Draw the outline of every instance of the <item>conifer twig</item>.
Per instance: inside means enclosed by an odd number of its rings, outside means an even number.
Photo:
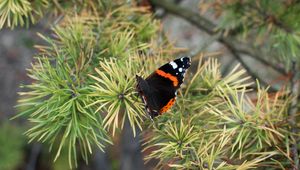
[[[289,117],[289,121],[291,128],[292,135],[293,134],[297,134],[296,119],[296,115],[298,111],[297,105],[298,103],[298,98],[300,91],[299,92],[300,85],[299,74],[299,70],[297,70],[297,67],[295,62],[292,63],[292,67],[291,90],[291,96],[293,97],[288,111]],[[294,162],[294,170],[298,170],[300,169],[299,160],[299,155],[297,145],[298,142],[296,137],[293,142],[293,146],[291,147],[291,151]]]
[[[210,35],[214,35],[219,33],[215,31],[216,27],[217,26],[210,21],[197,13],[183,7],[177,5],[169,1],[165,0],[150,0],[152,4],[158,7],[160,7],[164,9],[168,12],[184,19],[200,29],[204,31]],[[262,52],[241,42],[236,40],[233,36],[229,35],[225,36],[223,35],[218,38],[218,41],[237,52],[240,53],[246,54],[250,56],[261,63],[270,67],[279,73],[286,75],[286,71],[282,68],[275,65],[266,60],[261,57]]]

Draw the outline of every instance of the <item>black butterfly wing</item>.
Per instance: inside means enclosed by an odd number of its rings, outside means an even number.
[[[137,90],[138,90],[140,97],[141,95],[142,100],[145,104],[145,108],[147,113],[149,114],[151,118],[153,118],[159,115],[159,110],[160,106],[159,105],[159,101],[155,101],[157,100],[157,96],[155,96],[158,92],[158,91],[149,85],[148,82],[141,77],[140,76],[136,76],[137,82]]]
[[[166,64],[162,66],[154,72],[148,77],[144,81],[144,79],[138,76],[137,77],[138,84],[137,88],[146,106],[146,109],[152,118],[165,112],[175,103],[176,93],[177,90],[183,82],[186,70],[190,67],[190,58],[186,57],[181,58],[177,59]]]
[[[191,65],[191,61],[189,57],[182,57],[168,63],[162,66],[154,72],[148,77],[146,79],[150,84],[151,82],[151,86],[160,86],[169,87],[173,88],[178,89],[183,82],[186,71],[190,66]],[[167,79],[168,80],[163,83],[161,82]],[[159,81],[161,83],[159,83],[155,81]],[[156,77],[160,77],[163,79],[158,78]],[[171,85],[170,83],[167,83],[171,81]]]

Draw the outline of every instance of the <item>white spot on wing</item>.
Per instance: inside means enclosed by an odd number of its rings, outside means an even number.
[[[181,61],[183,61],[183,58],[185,57],[180,58]]]
[[[172,60],[169,64],[174,68],[172,69],[176,69],[178,67],[177,64],[173,61]]]
[[[150,113],[151,113],[151,110],[148,108],[146,108],[147,112]]]
[[[179,68],[178,71],[181,72],[184,70],[181,68]]]

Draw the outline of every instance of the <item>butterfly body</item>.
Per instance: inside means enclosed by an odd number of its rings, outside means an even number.
[[[136,77],[137,81],[137,90],[142,99],[145,104],[146,110],[152,119],[157,116],[160,115],[170,109],[175,102],[176,98],[177,92],[183,82],[186,71],[190,66],[191,62],[190,57],[183,57],[167,63],[156,70],[149,76],[145,79],[137,75]]]

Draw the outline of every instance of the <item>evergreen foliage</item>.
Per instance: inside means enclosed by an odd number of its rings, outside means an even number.
[[[36,46],[41,52],[36,58],[27,74],[35,81],[30,85],[22,86],[25,92],[19,92],[22,97],[19,101],[19,107],[27,107],[19,115],[27,115],[33,127],[26,132],[31,141],[35,140],[50,143],[50,150],[56,150],[54,161],[58,158],[63,147],[68,148],[70,166],[77,165],[77,148],[86,162],[95,145],[102,151],[107,144],[112,144],[108,131],[112,130],[113,134],[124,125],[125,117],[127,117],[134,132],[137,126],[140,130],[144,112],[135,89],[135,74],[142,69],[141,62],[137,53],[144,53],[150,49],[151,44],[145,44],[146,41],[150,41],[156,36],[157,24],[149,15],[144,15],[142,9],[130,8],[125,4],[103,14],[87,16],[89,12],[83,11],[72,18],[67,17],[61,26],[54,27],[53,31],[55,35],[51,37],[40,36],[48,42],[49,46]],[[121,118],[121,124],[117,123]]]
[[[35,21],[36,16],[41,16],[46,5],[54,14],[63,13],[64,17],[53,29],[54,35],[50,37],[39,35],[49,44],[45,46],[35,46],[40,50],[27,74],[33,79],[32,84],[22,86],[21,98],[18,106],[25,108],[18,116],[26,116],[32,127],[25,133],[31,141],[36,140],[50,145],[50,149],[56,152],[55,160],[59,157],[63,149],[67,150],[70,167],[77,166],[78,152],[86,162],[96,147],[104,151],[107,145],[113,144],[111,137],[123,128],[125,119],[129,120],[132,129],[135,135],[137,129],[141,130],[145,127],[152,127],[145,130],[144,151],[150,151],[145,160],[159,159],[157,167],[162,168],[168,167],[176,169],[242,169],[265,168],[274,169],[295,168],[296,162],[291,153],[291,148],[299,138],[299,134],[292,131],[289,122],[290,106],[294,97],[289,94],[291,90],[286,87],[271,94],[266,87],[261,87],[259,81],[253,83],[247,75],[247,71],[238,66],[234,67],[231,72],[222,77],[217,59],[206,59],[193,57],[194,70],[188,72],[185,82],[180,91],[176,105],[167,113],[155,118],[153,122],[147,119],[144,108],[135,89],[135,74],[149,75],[151,71],[174,57],[178,51],[163,37],[158,37],[159,23],[143,8],[136,8],[134,3],[129,1],[73,1],[62,3],[55,1],[20,1],[2,0],[0,4],[0,28],[4,26],[13,27]],[[265,0],[261,1],[251,1],[227,0],[229,1],[203,2],[201,7],[204,11],[212,8],[216,14],[221,15],[218,27],[225,35],[230,34],[239,39],[249,40],[249,44],[259,47],[273,55],[275,61],[284,61],[286,67],[291,64],[290,60],[299,60],[299,24],[296,20],[300,3],[291,0],[290,2]],[[251,90],[252,85],[256,85],[256,91]]]
[[[290,66],[292,60],[299,61],[299,45],[300,41],[299,32],[300,32],[299,21],[300,4],[296,0],[282,1],[265,0],[257,1],[247,0],[243,1],[237,0],[230,0],[226,1],[203,1],[199,6],[203,13],[204,12],[209,10],[214,13],[218,17],[220,17],[220,24],[217,25],[219,29],[226,32],[225,34],[232,34],[239,37],[239,38],[246,39],[249,45],[252,45],[256,48],[265,48],[268,57],[273,56],[273,63],[279,62],[283,62],[286,66]]]
[[[247,78],[241,79],[245,71],[241,70],[233,69],[231,73],[223,78],[220,77],[218,65],[215,60],[208,60],[203,64],[199,64],[198,71],[188,81],[187,85],[183,90],[182,94],[188,94],[190,95],[180,97],[179,105],[169,114],[163,115],[155,120],[153,135],[145,140],[146,146],[145,150],[155,150],[145,159],[159,159],[158,169],[166,165],[180,169],[244,169],[275,166],[285,167],[289,162],[290,157],[287,150],[286,145],[288,125],[284,118],[287,117],[287,107],[289,100],[284,99],[284,93],[279,92],[271,96],[267,93],[267,89],[258,88],[257,97],[257,101],[253,101],[246,95],[247,89],[252,83],[247,83]],[[207,85],[205,82],[214,82],[214,84]],[[192,86],[197,81],[202,83]],[[202,93],[206,94],[201,97]]]
[[[8,27],[13,28],[19,25],[21,26],[26,25],[28,26],[30,22],[35,23],[36,21],[37,16],[41,16],[43,13],[43,9],[50,5],[48,0],[36,0],[32,1],[24,0],[3,0],[1,1],[0,2],[0,28],[1,28],[5,25]]]

